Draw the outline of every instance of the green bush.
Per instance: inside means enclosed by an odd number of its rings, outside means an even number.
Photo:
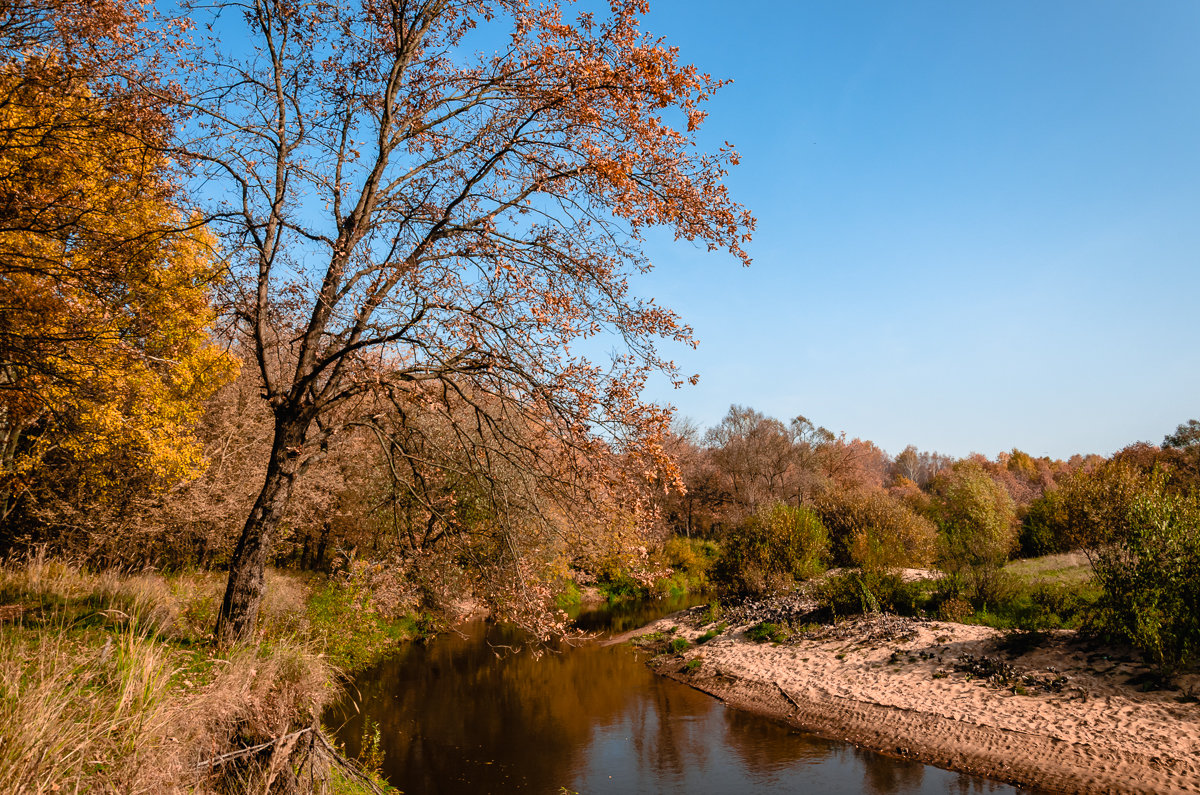
[[[1101,621],[1104,626],[1126,639],[1143,653],[1167,677],[1195,662],[1200,654],[1200,503],[1195,494],[1187,497],[1166,491],[1163,478],[1157,477],[1146,492],[1134,499],[1126,515],[1127,535],[1123,541],[1101,545],[1096,552],[1094,563],[1097,581],[1102,590]]]
[[[720,547],[711,540],[693,539],[675,536],[669,539],[657,558],[673,571],[669,576],[654,583],[654,589],[660,596],[677,597],[685,594],[706,591],[710,586],[710,573],[720,555]]]
[[[576,584],[576,583],[570,580],[566,580],[558,594],[555,597],[555,607],[562,610],[569,610],[579,607],[582,602],[582,594]]]
[[[938,563],[945,576],[942,586],[953,594],[966,596],[978,607],[1002,600],[1009,585],[1001,569],[1016,546],[1017,536],[1015,506],[1006,489],[974,461],[963,461],[938,476],[931,485],[934,498],[931,509],[940,530]]]
[[[667,647],[670,652],[674,654],[678,654],[689,648],[690,645],[689,641],[684,638],[675,638],[668,643]]]
[[[1111,460],[1093,469],[1081,469],[1072,473],[1030,505],[1022,530],[1022,553],[1032,556],[1085,548],[1092,549],[1101,544],[1113,542],[1127,535],[1129,510],[1136,498],[1151,489],[1151,476],[1129,461]]]
[[[430,627],[421,627],[418,619],[407,615],[390,621],[380,614],[373,602],[371,591],[352,580],[333,579],[327,582],[312,594],[305,611],[310,634],[323,645],[325,654],[334,665],[346,671],[354,671],[374,662],[390,647],[398,642],[428,631]]]
[[[1030,504],[1022,521],[1018,542],[1021,558],[1038,557],[1068,551],[1063,545],[1064,541],[1056,530],[1055,517],[1058,507],[1059,492],[1052,491],[1036,499]]]
[[[1014,581],[1013,586],[1006,597],[977,611],[966,610],[956,617],[945,615],[945,619],[989,626],[999,629],[1035,632],[1065,628],[1080,628],[1092,614],[1099,595],[1098,589],[1090,583],[1079,584],[1051,583],[1022,584]],[[955,608],[950,600],[940,607],[946,614]]]
[[[759,594],[775,590],[788,590],[799,580],[811,578],[822,571],[828,554],[829,541],[824,526],[813,511],[780,503],[775,503],[761,509],[741,525],[728,531],[724,540],[720,557],[714,569],[714,577],[723,587],[738,593]]]

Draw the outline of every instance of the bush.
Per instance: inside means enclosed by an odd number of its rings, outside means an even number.
[[[1128,512],[1134,501],[1151,487],[1151,476],[1130,462],[1113,460],[1092,469],[1080,469],[1063,479],[1057,487],[1031,503],[1022,531],[1022,550],[1027,555],[1034,556],[1083,548],[1092,549],[1099,545],[1123,538],[1128,532]]]
[[[710,588],[710,573],[720,555],[720,548],[714,541],[692,539],[675,536],[668,540],[658,558],[661,562],[671,569],[671,575],[654,583],[654,590],[661,596],[677,597],[687,593],[701,592]]]
[[[817,500],[817,508],[823,523],[829,531],[834,559],[839,564],[877,571],[908,567],[923,567],[932,560],[935,549],[937,529],[929,520],[919,515],[906,503],[882,490],[840,489],[826,490]]]
[[[1078,628],[1091,616],[1098,596],[1097,588],[1088,584],[1040,583],[1029,585],[1014,581],[1009,593],[1002,599],[975,613],[969,604],[960,600],[951,599],[941,604],[940,613],[944,619],[989,626],[999,629],[1038,633],[1053,629]]]
[[[388,648],[401,641],[415,636],[430,628],[419,626],[418,619],[411,615],[391,616],[382,613],[372,591],[362,577],[352,575],[331,579],[315,591],[308,603],[306,613],[309,634],[322,648],[333,665],[350,672],[360,669],[378,660]]]
[[[1006,489],[992,478],[975,461],[964,461],[936,477],[932,484],[934,497],[932,510],[940,530],[938,562],[946,577],[941,587],[957,594],[966,595],[979,607],[1003,599],[1008,585],[1001,569],[1017,543],[1015,506]]]
[[[1039,557],[1069,551],[1056,528],[1054,516],[1058,509],[1057,503],[1059,491],[1052,491],[1031,502],[1022,523],[1018,542],[1021,558]]]
[[[582,594],[575,582],[569,580],[565,580],[560,591],[556,595],[554,601],[555,607],[561,610],[570,610],[579,607],[582,603]]]
[[[910,616],[920,614],[926,607],[929,600],[925,584],[918,582],[905,583],[898,574],[863,571],[851,571],[827,578],[816,587],[815,596],[819,606],[833,619],[873,612],[887,612]]]
[[[811,578],[822,571],[828,554],[829,540],[825,529],[815,512],[776,502],[760,510],[739,527],[729,530],[723,543],[721,555],[714,570],[714,578],[726,588],[739,593],[759,594],[774,590],[783,590],[792,587],[796,581]]]
[[[1101,609],[1102,624],[1127,640],[1146,655],[1165,677],[1195,662],[1200,652],[1200,505],[1195,494],[1188,497],[1167,492],[1161,478],[1157,478],[1147,493],[1135,498],[1126,515],[1127,535],[1123,543],[1111,543],[1100,546],[1096,553],[1094,563],[1097,580],[1102,590]]]

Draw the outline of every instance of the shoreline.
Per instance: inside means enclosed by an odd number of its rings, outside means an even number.
[[[1022,649],[1006,645],[1004,633],[985,627],[884,616],[865,617],[819,628],[781,644],[755,643],[744,636],[749,624],[732,627],[701,646],[694,643],[710,624],[700,624],[700,609],[668,616],[621,638],[661,631],[694,644],[681,654],[658,656],[650,664],[655,671],[713,696],[732,707],[757,713],[830,739],[850,742],[886,755],[918,761],[1019,786],[1060,793],[1200,793],[1200,705],[1172,691],[1142,692],[1127,681],[1146,669],[1101,647],[1084,646],[1072,631],[1056,631],[1037,647]],[[1200,675],[1179,681],[1193,697],[1200,688]]]

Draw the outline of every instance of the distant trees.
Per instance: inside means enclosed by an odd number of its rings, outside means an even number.
[[[1200,420],[1191,419],[1184,423],[1179,424],[1175,432],[1165,435],[1162,446],[1166,448],[1189,448],[1200,446]]]
[[[898,465],[873,443],[839,436],[799,415],[786,424],[749,407],[733,405],[720,423],[702,435],[689,424],[670,448],[679,451],[685,493],[665,498],[663,516],[674,532],[697,532],[735,546],[728,552],[742,561],[746,538],[759,538],[765,526],[762,512],[773,506],[788,505],[812,511],[828,532],[831,560],[842,565],[862,565],[878,570],[928,564],[933,557],[936,526],[921,514],[929,500],[914,497],[907,489],[923,494],[916,483],[897,473],[906,471],[925,481],[949,462],[949,458],[908,448]]]
[[[950,457],[941,455],[935,452],[920,451],[913,445],[909,445],[892,459],[890,473],[893,479],[906,479],[921,487],[925,487],[932,478],[940,471],[950,465],[954,461]]]
[[[795,499],[799,469],[798,448],[800,441],[788,426],[753,409],[734,404],[719,424],[705,434],[704,441],[713,463],[723,477],[730,501],[743,511],[752,510],[754,506],[772,499]]]

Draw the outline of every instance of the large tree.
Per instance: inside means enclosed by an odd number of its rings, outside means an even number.
[[[139,7],[116,0],[87,3],[17,2],[0,5],[0,521],[28,495],[67,475],[91,497],[129,497],[131,486],[164,486],[195,473],[201,461],[191,430],[204,400],[231,370],[233,362],[209,341],[211,287],[220,269],[211,236],[181,209],[171,161],[163,154],[171,126],[153,93],[153,59],[139,59],[146,46]]]
[[[655,226],[742,259],[753,218],[728,197],[722,178],[736,156],[728,145],[709,155],[696,142],[703,104],[722,83],[681,62],[676,51],[639,30],[644,0],[617,0],[602,14],[581,13],[571,20],[558,3],[533,6],[517,0],[371,0],[337,4],[252,0],[191,6],[187,13],[212,36],[198,38],[185,57],[193,139],[180,145],[198,166],[197,183],[216,199],[209,212],[245,285],[238,302],[274,416],[274,438],[262,488],[237,545],[216,634],[224,643],[253,633],[273,536],[297,477],[343,423],[331,421],[349,405],[387,398],[392,407],[438,402],[524,466],[540,465],[523,439],[535,429],[558,440],[549,470],[557,477],[602,447],[618,460],[660,464],[664,412],[638,400],[650,372],[682,380],[675,367],[656,352],[656,340],[691,341],[690,332],[671,311],[630,294],[626,277],[650,266],[642,253],[643,233]],[[579,350],[615,349],[610,361],[592,361]]]

